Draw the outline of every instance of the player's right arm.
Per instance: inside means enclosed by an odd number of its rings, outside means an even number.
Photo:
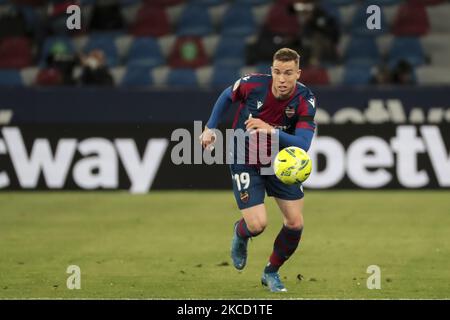
[[[249,77],[243,77],[245,78],[238,79],[232,87],[231,86],[225,89],[218,98],[214,106],[209,119],[202,134],[199,138],[202,145],[205,149],[214,142],[215,138],[214,132],[210,129],[215,129],[218,125],[222,119],[224,115],[232,103],[238,101],[242,101],[246,99],[247,92],[246,87],[244,84]]]
[[[223,116],[232,103],[232,90],[231,86],[224,90],[218,98],[214,106],[209,119],[205,127],[203,132],[199,138],[201,143],[204,148],[206,148],[210,145],[215,142],[215,137],[214,132],[210,129],[215,129],[218,125]]]

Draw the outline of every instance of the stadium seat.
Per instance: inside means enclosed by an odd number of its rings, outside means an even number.
[[[252,8],[250,5],[242,4],[235,4],[231,6],[226,11],[222,21],[222,36],[240,36],[245,37],[254,34],[256,30],[256,26],[254,17],[252,12]]]
[[[205,36],[213,32],[212,22],[207,8],[203,6],[199,5],[192,4],[188,4],[182,12],[178,22],[177,29],[177,36]]]
[[[19,71],[15,70],[0,70],[0,86],[23,86],[23,84],[21,76]]]
[[[136,87],[149,86],[153,83],[151,75],[151,69],[147,67],[143,66],[128,66],[120,84],[121,86],[128,87]]]
[[[239,68],[223,68],[225,67],[215,65],[212,72],[211,85],[213,87],[224,88],[229,86],[236,82],[239,78],[240,77],[240,73]]]
[[[376,36],[381,35],[387,32],[388,28],[385,17],[382,9],[380,12],[381,18],[380,16],[381,29],[368,29],[367,24],[368,15],[366,11],[367,10],[367,6],[363,4],[358,7],[355,12],[351,24],[351,32],[353,35]]]
[[[197,77],[194,69],[171,69],[169,72],[167,80],[167,85],[171,86],[180,87],[197,87],[198,85]]]
[[[330,80],[326,69],[320,66],[308,66],[310,67],[302,68],[302,71],[300,81],[301,82],[307,85],[328,85],[330,82]]]
[[[158,42],[153,38],[144,37],[146,38],[135,38],[131,46],[128,54],[127,63],[128,67],[132,66],[149,67],[147,68],[153,67],[164,64],[164,59],[161,52]]]
[[[187,1],[188,0],[144,0],[144,2],[153,4],[158,5],[166,6],[167,7],[181,4]]]
[[[168,60],[169,64],[172,68],[195,68],[203,66],[208,63],[208,59],[202,42],[200,38],[196,37],[181,37],[177,38],[173,46]]]
[[[241,37],[225,37],[223,36],[220,40],[215,52],[214,61],[214,65],[219,65],[225,67],[242,67],[245,63],[245,48],[246,44],[244,39]]]
[[[338,6],[335,4],[331,2],[327,1],[320,1],[320,8],[322,8],[329,16],[333,17],[338,25],[342,24],[341,23],[341,14]]]
[[[290,14],[287,6],[282,4],[275,3],[270,9],[267,15],[265,23],[266,27],[273,33],[284,34],[282,35],[299,36],[300,26],[297,19],[295,15]]]
[[[47,57],[51,50],[55,45],[59,45],[64,46],[65,50],[69,53],[74,53],[75,51],[74,45],[69,37],[62,37],[59,36],[55,37],[49,37],[45,39],[41,52],[40,63],[41,66],[45,65],[45,62]]]
[[[379,63],[380,59],[380,55],[375,38],[373,37],[357,36],[353,36],[350,41],[347,47],[345,52],[344,59],[347,65],[373,65]]]
[[[414,37],[396,37],[393,41],[391,47],[389,51],[388,62],[389,66],[394,66],[401,60],[405,60],[414,66],[418,66],[425,63],[426,59],[424,52],[419,39]]]
[[[426,6],[438,5],[443,3],[447,1],[445,0],[408,0],[412,3],[417,3],[422,4]]]
[[[98,34],[94,34],[90,36],[90,37],[84,49],[84,52],[87,53],[95,49],[101,49],[104,53],[106,58],[106,62],[109,67],[117,66],[119,60],[117,48],[115,42],[115,37],[112,35]]]
[[[212,6],[214,6],[226,3],[226,0],[192,0],[192,4],[193,3],[197,5]]]
[[[46,68],[39,70],[39,71],[36,77],[35,84],[39,86],[53,86],[62,85],[63,83],[63,77],[59,70],[54,68]]]
[[[407,2],[400,6],[395,17],[392,29],[392,33],[397,36],[422,36],[428,33],[430,27],[427,12],[424,5],[420,3],[415,3]]]
[[[389,6],[399,4],[403,2],[403,0],[365,0],[366,4],[364,5],[372,5],[385,6]]]
[[[234,3],[243,4],[248,4],[253,6],[258,5],[266,4],[270,2],[272,2],[272,0],[235,0]]]
[[[31,43],[29,39],[25,37],[7,37],[9,38],[0,39],[0,68],[13,68],[18,69],[26,67],[32,64],[32,54]]]
[[[322,0],[322,2],[328,2],[338,6],[342,6],[347,5],[354,4],[355,1],[353,0]]]
[[[343,84],[348,85],[365,85],[369,84],[371,77],[371,69],[369,66],[353,65],[349,65],[351,66],[346,66],[344,73],[343,80]]]
[[[151,5],[143,5],[138,11],[136,18],[129,28],[129,33],[135,36],[149,36],[158,37],[169,34],[171,30],[169,19],[166,11],[163,7],[159,6]]]

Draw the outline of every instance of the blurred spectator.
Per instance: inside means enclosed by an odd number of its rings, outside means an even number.
[[[5,10],[0,10],[0,38],[15,36],[25,36],[27,32],[27,28],[25,19],[23,13],[15,7],[11,6],[6,6]]]
[[[73,72],[75,67],[79,64],[79,59],[76,55],[71,53],[65,42],[61,41],[56,41],[52,46],[46,59],[47,67],[49,68],[58,70],[61,76],[63,85],[75,85],[76,82],[73,76]]]
[[[322,9],[319,4],[312,0],[298,0],[292,4],[292,10],[297,16],[300,26],[300,36],[302,40],[302,55],[305,57],[304,61],[308,61],[313,57],[321,62],[337,63],[338,57],[337,47],[340,37],[339,26],[335,18]]]
[[[105,62],[105,56],[104,51],[97,49],[91,51],[88,55],[82,58],[82,62],[83,68],[82,73],[80,79],[80,83],[83,85],[110,86],[114,85],[113,79],[111,74]]]
[[[407,85],[411,85],[416,83],[415,77],[414,70],[413,66],[406,61],[401,59],[395,67],[391,70],[385,65],[378,66],[374,68],[373,74],[370,83],[380,85],[388,84]]]
[[[404,60],[400,60],[392,72],[392,83],[396,84],[405,85],[410,85],[415,83],[415,79],[414,70],[413,66],[406,61]]]
[[[273,53],[282,48],[287,47],[297,51],[301,54],[303,60],[303,53],[301,49],[301,45],[300,38],[292,35],[276,33],[271,32],[268,27],[263,27],[256,40],[248,45],[246,49],[246,63],[250,65],[261,63],[266,63],[271,64],[273,59]]]
[[[117,0],[99,0],[95,2],[95,3],[91,19],[90,26],[92,30],[102,31],[123,29],[125,26],[123,18],[120,10],[120,6]]]
[[[390,84],[392,79],[391,71],[389,69],[386,65],[381,65],[373,68],[372,75],[370,82],[372,84],[381,85]]]

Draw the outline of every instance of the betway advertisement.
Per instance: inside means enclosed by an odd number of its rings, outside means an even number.
[[[126,190],[133,193],[147,193],[153,190],[184,189],[231,189],[231,178],[227,164],[222,161],[205,161],[205,154],[197,142],[202,127],[155,124],[135,125],[126,124],[72,125],[33,125],[9,126],[0,127],[0,190]],[[313,163],[313,171],[304,186],[310,189],[427,189],[450,188],[450,124],[399,125],[391,124],[369,125],[339,125],[319,125],[309,153]]]

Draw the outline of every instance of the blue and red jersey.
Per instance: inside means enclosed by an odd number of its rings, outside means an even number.
[[[240,102],[240,104],[234,118],[233,125],[233,129],[239,129],[246,130],[245,121],[251,117],[260,119],[272,126],[288,134],[292,135],[296,135],[296,129],[304,129],[314,132],[316,126],[314,120],[316,108],[316,100],[314,94],[305,86],[299,82],[297,82],[295,89],[289,98],[281,100],[276,98],[272,92],[272,76],[264,74],[250,74],[236,81],[232,89],[231,98],[232,102]],[[266,159],[270,158],[271,140],[269,135],[265,143],[261,144],[257,134],[254,140],[246,139],[245,146],[239,145],[239,141],[235,146],[233,154],[235,158],[241,153],[241,158],[245,158],[245,163],[255,163],[250,159],[256,159],[255,164],[261,164],[261,154]],[[245,150],[245,156],[240,152],[237,150]]]
[[[264,74],[250,74],[236,81],[232,89],[232,102],[241,101],[233,122],[233,128],[246,130],[244,122],[251,117],[260,119],[274,127],[290,134],[294,134],[297,128],[307,129],[314,132],[316,126],[314,120],[316,108],[316,99],[311,90],[298,81],[296,87],[290,98],[283,100],[277,99],[272,92],[272,76]]]

